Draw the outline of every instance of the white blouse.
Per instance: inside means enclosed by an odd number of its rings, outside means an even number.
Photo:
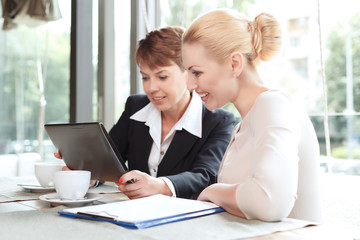
[[[276,90],[270,90],[259,95],[251,109],[242,121],[235,127],[231,141],[223,158],[218,175],[218,183],[234,183],[238,184],[236,195],[236,200],[239,208],[248,219],[258,219],[266,221],[278,221],[285,217],[322,222],[322,215],[320,197],[319,174],[320,170],[319,159],[319,147],[317,137],[312,124],[306,113],[295,106],[288,96]]]

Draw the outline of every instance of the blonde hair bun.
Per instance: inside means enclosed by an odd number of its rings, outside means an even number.
[[[276,19],[272,15],[265,13],[261,13],[255,17],[254,21],[249,22],[249,30],[252,34],[252,42],[254,49],[254,53],[255,55],[253,61],[256,66],[260,61],[267,61],[271,59],[279,53],[281,48],[281,29],[280,25]]]
[[[269,14],[263,13],[259,14],[253,21],[249,21],[246,17],[235,11],[230,9],[217,9],[204,14],[193,21],[183,36],[183,44],[195,42],[199,43],[205,47],[210,54],[220,62],[224,62],[232,53],[237,51],[242,53],[247,59],[251,63],[256,66],[262,61],[267,61],[279,53],[281,46],[281,29],[279,24],[275,18]]]

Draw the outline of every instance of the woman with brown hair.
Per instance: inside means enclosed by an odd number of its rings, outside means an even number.
[[[187,89],[188,75],[182,63],[181,50],[181,40],[184,29],[180,27],[165,27],[148,33],[145,38],[139,41],[135,56],[142,78],[144,93],[129,96],[126,102],[124,110],[119,120],[110,130],[109,134],[123,158],[127,163],[130,171],[124,174],[117,183],[119,190],[132,199],[158,194],[184,198],[196,199],[203,189],[216,181],[216,177],[220,162],[231,137],[231,133],[235,120],[233,114],[222,109],[211,111],[207,110],[196,92],[191,92]],[[60,153],[55,153],[56,157],[61,158]],[[91,185],[98,185],[93,180]],[[71,170],[65,166],[63,170]],[[132,184],[126,183],[133,179]]]

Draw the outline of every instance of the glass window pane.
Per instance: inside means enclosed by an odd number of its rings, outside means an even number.
[[[54,122],[69,122],[69,114],[70,40],[71,6],[71,0],[58,0],[62,18],[56,21],[46,22],[41,22],[26,18],[18,20],[17,26],[9,30],[0,29],[0,76],[0,155],[9,154],[40,153],[45,161],[54,150],[50,140],[44,139],[43,124]],[[6,164],[6,158],[1,158],[0,167]],[[4,25],[4,19],[0,17],[0,24]]]
[[[275,16],[281,23],[283,30],[283,47],[280,55],[271,61],[262,63],[259,68],[259,72],[267,84],[274,88],[282,89],[292,95],[295,100],[305,108],[311,117],[319,139],[322,155],[326,155],[324,123],[324,100],[321,68],[318,11],[317,1],[308,0],[302,1],[274,0],[276,1],[258,0],[201,1],[175,1],[161,0],[162,16],[162,26],[175,25],[188,26],[194,18],[206,11],[221,7],[225,7],[235,9],[247,15],[252,19],[261,12],[266,12]],[[336,159],[332,171],[360,175],[360,69],[354,67],[360,65],[360,2],[355,0],[346,0],[340,4],[334,0],[320,2],[320,12],[323,56],[327,83],[327,90],[331,151],[332,157]],[[232,104],[224,107],[236,112]]]

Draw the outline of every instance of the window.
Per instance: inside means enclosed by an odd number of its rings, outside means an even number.
[[[306,58],[302,58],[300,59],[296,59],[292,60],[292,64],[294,68],[294,69],[299,76],[304,79],[307,79],[308,75],[308,59]]]
[[[52,154],[55,150],[52,144],[41,131],[43,123],[60,122],[69,122],[70,118],[70,42],[71,0],[60,0],[59,4],[62,16],[61,20],[53,21],[33,28],[20,23],[16,28],[0,31],[0,166],[3,164],[1,156],[11,154],[16,157],[26,153],[39,153],[44,160],[52,158]],[[220,7],[234,8],[252,18],[260,12],[267,12],[276,16],[283,26],[283,48],[280,56],[270,62],[265,62],[259,67],[259,71],[266,81],[275,88],[283,89],[297,99],[309,113],[317,132],[323,157],[327,154],[325,141],[323,91],[321,71],[319,31],[317,2],[309,0],[302,1],[288,0],[267,1],[263,0],[193,1],[171,0],[158,0],[161,7],[160,26],[175,25],[188,26],[194,18],[206,11]],[[355,0],[344,0],[340,6],[336,0],[330,0],[325,3],[320,1],[320,17],[323,55],[327,87],[331,152],[333,159],[332,164],[324,163],[324,171],[329,171],[360,175],[360,70],[354,67],[360,65],[360,2]],[[133,1],[113,1],[114,27],[114,77],[104,79],[109,82],[115,79],[113,105],[109,111],[114,113],[109,122],[115,122],[122,112],[124,102],[130,92],[130,69],[135,63],[128,59],[131,54],[130,37],[131,15]],[[98,38],[99,32],[97,14],[100,1],[93,0],[93,64],[94,68],[93,119],[98,121],[100,113],[108,104],[102,109],[98,108],[102,100],[98,100]],[[235,112],[234,106],[230,104],[225,107]],[[149,5],[150,1],[138,1],[139,5],[145,2]],[[0,17],[0,24],[3,25],[4,19]],[[272,71],[279,68],[282,71]]]
[[[6,25],[9,29],[0,31],[0,148],[0,157],[5,154],[16,154],[20,158],[28,153],[40,153],[40,155],[31,155],[39,159],[41,154],[55,151],[50,140],[44,138],[43,123],[60,122],[69,122],[69,78],[70,44],[71,0],[58,1],[62,18],[58,20],[47,22],[28,19],[26,15],[12,20],[17,23],[13,28],[11,24]],[[4,18],[0,18],[0,24],[5,27]],[[48,154],[44,154],[43,159],[49,158]],[[1,167],[6,163],[0,162]]]
[[[299,37],[293,37],[291,38],[290,39],[290,46],[296,48],[294,47],[299,47],[301,44],[301,38]]]
[[[259,72],[267,82],[275,88],[282,89],[291,94],[308,112],[315,127],[323,156],[327,155],[325,142],[324,119],[324,104],[321,68],[318,11],[317,1],[293,1],[281,0],[273,1],[259,0],[239,1],[235,0],[229,1],[193,1],[189,2],[183,1],[170,1],[162,0],[161,4],[162,8],[162,25],[180,25],[187,27],[195,17],[206,11],[220,7],[228,7],[242,12],[251,18],[262,12],[267,12],[275,16],[280,22],[283,28],[283,48],[280,56],[272,61],[263,63],[259,68]],[[329,171],[360,175],[360,70],[354,67],[360,64],[360,3],[355,0],[346,0],[339,5],[338,1],[333,0],[324,2],[320,1],[320,19],[322,38],[323,54],[327,84],[331,154],[335,161],[325,158],[324,171]],[[227,105],[228,110],[234,110],[233,106]],[[281,69],[281,71],[273,71],[273,69]]]
[[[33,172],[30,170],[23,173],[19,171],[22,159],[33,162],[38,160],[49,161],[54,161],[53,154],[56,150],[44,131],[43,124],[60,122],[65,123],[71,121],[70,114],[76,115],[75,121],[82,117],[77,110],[71,113],[70,101],[75,98],[70,96],[71,85],[70,80],[70,51],[71,9],[73,1],[69,0],[62,0],[58,2],[62,18],[56,21],[52,21],[37,27],[30,27],[25,24],[19,24],[16,28],[0,31],[0,63],[2,67],[0,73],[0,166],[9,169],[13,169],[9,175],[22,175]],[[86,100],[92,100],[86,104],[94,107],[90,111],[90,120],[104,121],[104,115],[112,125],[116,122],[122,112],[125,101],[130,92],[130,64],[129,60],[130,38],[130,1],[101,1],[94,0],[90,2],[82,2],[80,14],[93,19],[91,26],[92,37],[86,45],[92,44],[92,50],[86,57],[91,56],[93,73],[84,75],[93,76],[91,85],[87,80],[81,83],[93,86],[80,93],[82,97],[86,93]],[[83,61],[78,59],[73,63],[78,67]],[[99,86],[107,89],[99,94]],[[82,21],[78,27],[82,28],[86,22]],[[80,102],[72,105],[83,105],[84,99]],[[4,19],[0,17],[0,24],[3,25]],[[44,82],[44,87],[39,83],[42,78]],[[108,68],[109,63],[113,64],[114,68]],[[87,92],[93,92],[89,98]],[[111,101],[116,103],[109,106]],[[81,70],[88,71],[88,67]],[[103,38],[99,41],[101,33]],[[88,28],[86,34],[90,33]],[[103,17],[101,22],[99,17]]]

